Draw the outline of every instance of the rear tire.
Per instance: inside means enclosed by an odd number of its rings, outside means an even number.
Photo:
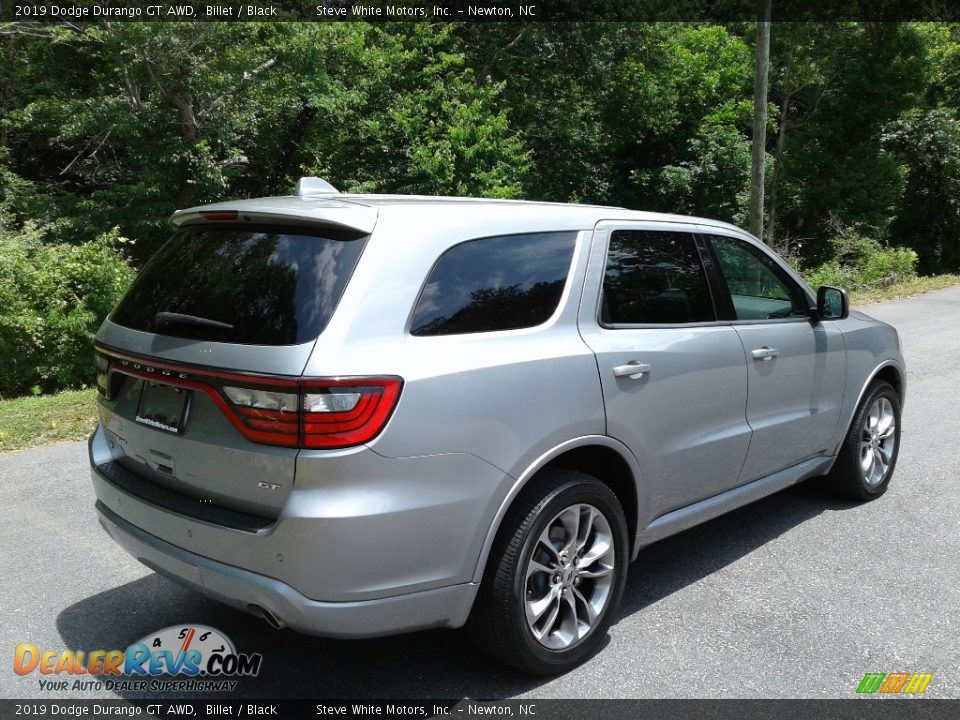
[[[600,647],[622,595],[629,558],[627,525],[621,505],[611,489],[596,479],[583,473],[561,469],[547,469],[519,496],[505,517],[493,547],[467,628],[479,647],[505,663],[537,676],[564,673],[582,663]]]
[[[885,381],[875,381],[869,388],[856,412],[833,468],[825,479],[825,485],[831,491],[839,495],[861,501],[873,500],[886,492],[896,466],[900,444],[900,397],[894,387]]]

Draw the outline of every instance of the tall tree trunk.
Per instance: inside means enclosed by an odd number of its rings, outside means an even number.
[[[758,0],[759,21],[757,25],[752,151],[751,187],[749,212],[750,230],[756,237],[762,237],[763,228],[764,182],[768,83],[771,0]]]
[[[194,110],[193,99],[190,92],[182,89],[177,89],[168,91],[168,96],[176,106],[180,116],[182,137],[191,150],[199,144],[203,136]],[[190,177],[188,172],[188,177],[182,185],[175,199],[177,209],[182,209],[193,205],[197,190],[196,178]]]
[[[793,66],[793,53],[792,48],[789,52],[783,80],[783,99],[781,104],[778,134],[775,149],[771,183],[770,200],[767,215],[767,227],[764,240],[768,244],[773,244],[776,225],[776,208],[778,192],[778,186],[782,163],[782,156],[785,140],[789,108],[794,91],[790,88],[790,84]]]
[[[774,155],[771,182],[771,188],[767,216],[767,226],[764,241],[768,244],[773,244],[776,224],[776,210],[778,191],[778,185],[782,162],[782,153],[785,142],[786,126],[790,97],[789,95],[784,98],[781,109],[780,123]]]

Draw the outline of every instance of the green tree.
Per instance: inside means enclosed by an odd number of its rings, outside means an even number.
[[[9,164],[16,176],[34,188],[43,199],[6,200],[6,208],[40,221],[47,238],[77,242],[89,239],[99,231],[116,224],[140,240],[139,251],[148,257],[166,233],[163,220],[175,208],[228,196],[232,179],[243,171],[249,145],[256,141],[256,129],[273,120],[270,114],[276,101],[262,82],[275,62],[272,49],[278,31],[272,26],[204,23],[190,24],[108,23],[52,33],[49,38],[20,37],[17,46],[19,75],[7,120]]]
[[[901,162],[906,179],[904,191],[897,207],[890,234],[893,242],[913,248],[919,255],[919,271],[926,274],[938,272],[960,272],[960,124],[955,111],[942,108],[926,111],[917,109],[911,110],[887,126],[882,137],[883,146]]]
[[[803,79],[790,97],[790,131],[780,154],[781,168],[778,180],[777,221],[783,236],[803,239],[802,255],[807,263],[818,264],[832,258],[832,223],[836,218],[874,237],[884,237],[902,189],[902,177],[897,162],[880,148],[880,137],[883,127],[907,109],[923,104],[929,81],[928,44],[926,35],[911,23],[819,23],[803,27],[798,55],[805,66]],[[785,46],[775,47],[775,64],[783,68]]]
[[[30,224],[17,231],[0,231],[0,356],[4,370],[0,377],[0,394],[21,394],[28,391],[53,390],[93,384],[92,339],[97,328],[126,290],[133,277],[125,252],[130,243],[114,229],[83,245],[43,243],[36,229]]]
[[[528,186],[534,199],[598,202],[652,210],[717,212],[729,220],[738,214],[745,186],[739,164],[749,122],[749,101],[752,75],[749,45],[724,27],[672,24],[573,23],[554,24],[471,26],[458,29],[480,81],[504,87],[498,100],[531,150],[533,166]]]
[[[0,89],[0,102],[9,110],[1,126],[6,144],[0,151],[4,197],[0,202],[14,221],[35,220],[47,239],[84,242],[104,228],[117,225],[137,240],[138,259],[145,260],[167,235],[165,219],[174,209],[231,197],[289,191],[296,177],[304,172],[325,175],[347,190],[520,196],[529,156],[503,109],[495,105],[500,88],[479,83],[459,49],[453,26],[337,24],[108,23],[37,31],[45,37],[17,34],[4,36],[14,61],[14,80]]]
[[[306,172],[327,177],[340,187],[352,191],[516,197],[521,195],[530,159],[520,137],[512,130],[507,113],[495,104],[502,86],[479,83],[460,48],[453,24],[437,27],[401,22],[395,26],[359,25],[344,64],[327,71],[349,84],[348,101],[340,105],[337,113],[314,113],[303,134],[303,167]],[[310,89],[304,96],[308,107],[321,108],[330,100],[324,88]]]

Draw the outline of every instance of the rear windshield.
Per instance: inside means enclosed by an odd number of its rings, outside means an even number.
[[[366,242],[366,236],[331,230],[307,231],[301,228],[254,227],[246,226],[197,226],[181,228],[148,263],[112,315],[111,321],[134,330],[179,337],[242,344],[273,345],[299,344],[317,338],[330,320]]]

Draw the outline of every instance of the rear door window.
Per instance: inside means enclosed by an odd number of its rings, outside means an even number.
[[[642,324],[677,324],[714,321],[716,316],[702,262],[693,235],[683,232],[644,230],[616,230],[611,233],[604,279],[600,321],[607,326]]]
[[[448,249],[435,264],[420,295],[411,320],[411,335],[430,336],[486,332],[532,327],[546,322],[557,309],[572,261],[577,232],[548,232],[490,237],[465,242]]]
[[[183,226],[151,259],[111,317],[111,321],[134,330],[186,338],[231,343],[265,345],[292,345],[317,339],[333,313],[365,245],[366,236],[339,230],[243,226]]]

